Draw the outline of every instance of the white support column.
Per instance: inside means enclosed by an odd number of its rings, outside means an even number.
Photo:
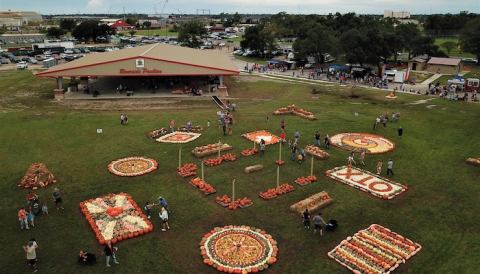
[[[58,77],[57,80],[57,89],[59,90],[63,90],[63,77]]]
[[[224,86],[224,76],[222,75],[220,76],[219,77],[219,86],[222,87]]]

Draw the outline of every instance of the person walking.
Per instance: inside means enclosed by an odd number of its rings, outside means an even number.
[[[299,131],[297,130],[294,134],[294,140],[296,141],[294,141],[297,145],[300,137],[301,136]]]
[[[280,135],[281,142],[284,143],[286,142],[286,135],[285,131],[282,130],[281,134]]]
[[[21,207],[18,212],[18,219],[20,223],[20,227],[22,231],[24,229],[29,230],[28,220],[27,215],[27,213],[24,207]]]
[[[162,207],[159,213],[159,216],[162,222],[162,231],[165,231],[170,229],[168,222],[168,211],[163,207]]]
[[[347,162],[348,166],[356,165],[356,163],[354,159],[354,152],[350,153],[350,154],[347,159]]]
[[[305,229],[310,229],[310,214],[308,210],[308,208],[306,208],[302,215],[303,224]]]
[[[324,140],[324,144],[326,149],[329,149],[331,141],[330,142],[330,138],[328,134],[327,134]]]
[[[397,131],[398,131],[398,136],[401,137],[402,137],[403,133],[403,128],[400,126]]]
[[[265,152],[266,146],[265,140],[263,139],[261,139],[260,142],[260,150],[261,156],[263,156]]]
[[[55,203],[57,210],[61,210],[60,209],[64,210],[63,203],[63,202],[59,188],[54,188],[54,192],[52,193],[53,199]]]
[[[315,140],[315,145],[319,147],[320,147],[320,134],[317,130],[314,136]]]
[[[111,242],[112,241],[107,241],[104,248],[104,253],[106,257],[106,267],[111,267],[110,262],[112,258],[115,264],[119,264],[119,263],[116,257],[116,252],[118,249],[118,248],[113,246]]]
[[[171,120],[169,124],[169,128],[171,133],[173,133],[175,130],[175,120]]]
[[[394,176],[393,167],[394,163],[392,159],[389,159],[387,163],[387,176],[389,175]]]
[[[314,233],[315,235],[318,230],[321,237],[322,235],[323,237],[323,231],[322,224],[325,225],[327,224],[324,220],[321,215],[323,214],[319,213],[315,215],[312,220],[314,225],[313,235]]]
[[[282,131],[285,131],[285,122],[283,118],[280,123],[280,127]]]
[[[147,201],[144,207],[144,210],[146,215],[148,219],[151,219],[151,210],[153,206],[150,204],[151,203]]]
[[[380,160],[377,164],[376,169],[376,174],[379,175],[381,174],[383,164]]]
[[[36,251],[37,247],[38,249],[38,245],[35,240],[36,239],[31,239],[27,244],[23,246],[24,251],[25,251],[27,261],[30,266],[32,270],[32,272],[38,272],[37,258]]]
[[[366,155],[366,149],[362,149],[360,153],[360,163],[364,166],[365,166],[365,162],[364,162]]]
[[[125,124],[124,123],[124,114],[122,114],[120,115],[121,125]]]
[[[295,161],[297,149],[297,145],[295,143],[291,145],[291,160],[294,161]]]

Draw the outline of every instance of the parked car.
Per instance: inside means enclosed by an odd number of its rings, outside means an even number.
[[[0,64],[9,64],[10,63],[8,59],[6,58],[0,58]]]
[[[18,68],[16,69],[23,70],[28,68],[28,63],[24,61],[19,61],[21,62],[18,62],[16,66]]]
[[[29,57],[27,62],[33,64],[37,64],[38,63],[36,59],[32,57]]]
[[[45,56],[43,55],[36,55],[35,58],[37,61],[41,61],[45,60]]]

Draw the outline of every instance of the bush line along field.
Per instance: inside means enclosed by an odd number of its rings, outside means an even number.
[[[424,249],[398,269],[397,273],[473,273],[477,272],[480,237],[478,215],[479,169],[465,164],[466,157],[480,156],[478,122],[480,118],[479,105],[437,100],[427,102],[437,107],[426,108],[426,104],[408,105],[426,97],[400,94],[397,100],[388,102],[383,91],[332,86],[316,86],[321,93],[312,97],[311,86],[239,77],[233,80],[229,91],[231,98],[240,98],[232,136],[223,137],[216,123],[216,110],[213,102],[210,109],[150,111],[129,111],[129,126],[121,126],[119,122],[120,111],[73,111],[49,100],[54,80],[38,80],[27,72],[0,72],[0,190],[2,194],[0,213],[4,218],[0,225],[1,237],[0,265],[10,273],[23,273],[27,271],[22,244],[34,237],[41,247],[38,251],[40,271],[46,273],[105,273],[104,258],[94,267],[82,268],[76,264],[79,249],[86,249],[99,255],[102,250],[79,208],[79,202],[108,193],[128,192],[141,207],[147,201],[153,201],[160,195],[166,197],[173,212],[171,216],[171,232],[161,232],[157,208],[153,214],[154,233],[120,242],[118,253],[120,264],[112,266],[108,273],[217,273],[213,269],[203,264],[198,246],[202,236],[216,226],[234,225],[249,225],[264,229],[278,241],[279,261],[264,273],[348,273],[343,267],[327,257],[327,253],[343,239],[374,223],[382,225],[421,244]],[[264,157],[242,157],[240,151],[253,145],[241,137],[242,133],[263,129],[279,134],[279,120],[285,119],[288,139],[297,130],[301,131],[300,146],[312,143],[315,131],[319,130],[322,135],[344,132],[371,132],[374,119],[379,113],[401,112],[401,122],[378,128],[376,133],[391,139],[396,145],[396,150],[384,155],[366,156],[366,170],[374,171],[377,161],[395,160],[395,180],[409,186],[409,191],[391,201],[385,201],[326,178],[323,173],[328,169],[345,164],[348,152],[334,148],[329,149],[331,156],[327,161],[315,161],[314,173],[320,181],[270,201],[262,201],[257,194],[275,185],[277,146],[268,146]],[[182,145],[184,162],[200,162],[189,152],[196,146],[222,141],[232,145],[239,159],[213,168],[205,168],[206,181],[215,186],[218,195],[231,194],[231,179],[236,179],[238,197],[248,196],[255,203],[251,207],[232,212],[214,204],[215,195],[206,197],[175,173],[179,145],[157,143],[147,138],[146,133],[154,128],[165,127],[172,118],[180,125],[190,120],[205,127],[208,119],[213,123],[195,142]],[[16,215],[19,207],[25,205],[25,192],[16,186],[32,162],[44,162],[58,178],[58,186],[64,193],[65,212],[56,212],[51,197],[52,187],[38,191],[41,200],[49,205],[50,215],[36,219],[36,227],[27,231],[20,231]],[[289,205],[323,190],[327,191],[335,201],[322,211],[325,218],[339,220],[339,229],[321,238],[302,228],[300,216],[289,211]],[[155,158],[159,164],[158,170],[145,176],[130,178],[115,177],[107,171],[107,164],[114,159],[137,155]],[[319,119],[313,122],[294,116],[274,116],[270,114],[275,109],[292,103],[314,112]],[[281,169],[281,182],[293,183],[295,178],[309,174],[309,162],[302,165],[288,161]],[[244,175],[244,166],[264,164],[264,171]],[[405,130],[403,138],[396,137],[396,128],[401,125]],[[289,151],[284,147],[283,159],[288,159]],[[103,134],[96,134],[96,128],[103,128]]]

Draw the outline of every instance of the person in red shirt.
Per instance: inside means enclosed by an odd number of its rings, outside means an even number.
[[[285,131],[282,131],[280,135],[281,142],[284,143],[286,142],[286,135]]]
[[[28,230],[29,229],[27,217],[27,213],[24,207],[22,207],[18,212],[18,219],[20,222],[20,227],[22,231],[24,228]]]

